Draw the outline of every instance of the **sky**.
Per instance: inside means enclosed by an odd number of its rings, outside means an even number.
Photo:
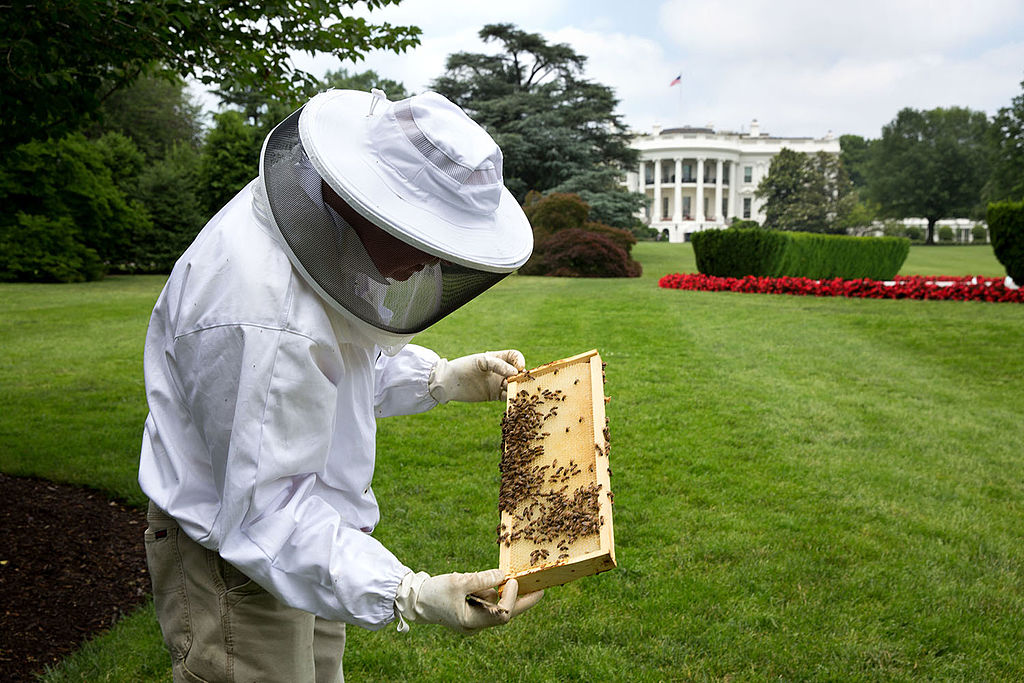
[[[318,75],[341,66],[357,71],[371,69],[404,85],[409,92],[422,92],[443,72],[447,55],[457,51],[494,52],[497,47],[483,43],[476,34],[485,23],[511,22],[523,30],[542,34],[549,42],[566,43],[588,59],[583,76],[613,88],[620,101],[617,110],[628,127],[639,134],[655,126],[711,126],[720,131],[747,131],[756,118],[763,134],[818,137],[850,133],[876,139],[901,108],[967,107],[993,114],[1021,93],[1024,79],[1024,0],[861,0],[852,3],[829,0],[631,0],[512,0],[505,2],[458,0],[405,0],[399,5],[369,12],[370,21],[420,26],[422,45],[403,53],[373,52],[362,62],[343,64],[328,55],[296,55],[294,65]],[[678,74],[682,76],[679,85],[669,85]]]

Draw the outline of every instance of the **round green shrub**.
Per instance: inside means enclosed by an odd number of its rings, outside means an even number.
[[[1018,202],[1003,201],[989,205],[987,211],[987,221],[994,252],[997,258],[1006,270],[1007,274],[1018,284],[1024,284],[1024,201]]]
[[[562,230],[582,228],[589,214],[590,208],[578,195],[562,193],[552,193],[539,199],[533,198],[524,207],[524,211],[533,227],[536,237],[541,238]]]
[[[905,229],[905,236],[914,243],[922,243],[925,236],[925,230],[919,226],[907,226]]]
[[[571,228],[557,232],[539,246],[540,254],[537,265],[542,274],[557,277],[639,277],[642,271],[641,265],[630,258],[626,251],[616,244],[608,236],[594,231]]]
[[[621,248],[629,255],[632,248],[637,242],[637,238],[630,232],[601,223],[593,222],[588,222],[584,224],[583,229],[604,235]]]

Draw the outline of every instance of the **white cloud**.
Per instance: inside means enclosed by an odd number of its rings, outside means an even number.
[[[669,0],[661,5],[658,16],[664,31],[684,61],[684,84],[689,104],[686,123],[701,123],[701,113],[727,128],[756,116],[770,133],[782,135],[823,135],[827,130],[875,137],[900,109],[964,106],[992,113],[1008,103],[1024,70],[1024,43],[1012,31],[1024,21],[1024,4],[1016,0],[978,0],[971,2],[912,0],[863,0],[857,3],[814,3],[803,0],[733,0],[729,3]]]
[[[862,0],[856,4],[802,0],[733,0],[722,4],[711,0],[619,1],[520,0],[515,3],[488,3],[466,0],[406,0],[366,15],[371,21],[418,25],[423,29],[421,45],[401,55],[379,50],[358,63],[341,65],[329,56],[296,55],[295,64],[318,75],[342,65],[358,72],[370,68],[418,93],[443,72],[447,56],[457,51],[492,52],[499,46],[482,42],[476,34],[485,23],[509,22],[528,32],[540,32],[550,41],[567,43],[587,58],[586,77],[614,88],[626,124],[641,131],[656,123],[664,126],[713,124],[720,130],[741,130],[755,117],[769,133],[794,136],[854,133],[874,138],[902,107],[966,106],[992,114],[1019,93],[1024,71],[1024,1],[1015,0]],[[667,85],[681,69],[684,81],[678,86]]]
[[[841,54],[857,54],[865,56],[907,55],[923,51],[940,51],[962,47],[1020,18],[1024,12],[1024,5],[1017,0],[861,0],[855,3],[817,2],[809,0],[731,0],[725,4],[701,0],[667,0],[659,9],[660,25],[673,42],[689,53],[713,55],[730,59],[751,57],[800,56],[820,59]]]
[[[666,89],[677,67],[672,65],[660,44],[653,40],[638,36],[612,32],[602,33],[570,27],[544,33],[549,42],[567,43],[578,53],[589,57],[585,66],[585,76],[590,80],[612,87],[620,101],[619,111],[628,115],[630,110],[637,111],[633,105],[647,101],[652,94]]]
[[[393,24],[418,26],[422,31],[420,45],[400,54],[382,50],[371,53],[362,61],[344,64],[349,70],[361,71],[372,69],[385,77],[402,82],[408,91],[419,92],[425,90],[431,81],[442,74],[448,55],[458,51],[491,52],[496,48],[484,43],[477,34],[485,24],[512,23],[527,31],[536,32],[535,26],[542,25],[564,10],[568,0],[518,0],[514,3],[491,3],[468,0],[404,0],[401,4],[388,6],[369,13],[363,11],[360,15],[375,23],[388,22]],[[312,59],[303,56],[296,59],[296,65],[318,75],[341,65],[330,55],[318,55]]]

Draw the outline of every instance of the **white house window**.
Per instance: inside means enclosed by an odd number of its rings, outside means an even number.
[[[744,166],[744,183],[752,183],[752,166]]]
[[[662,197],[662,213],[663,219],[667,219],[669,216],[669,197]]]
[[[685,219],[689,219],[691,216],[691,197],[687,196],[684,196],[682,206],[683,207],[682,214]]]
[[[751,219],[751,198],[745,197],[743,200],[743,219]]]

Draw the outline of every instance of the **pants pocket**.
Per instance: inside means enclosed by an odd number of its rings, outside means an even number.
[[[265,592],[261,586],[238,569],[234,565],[215,554],[215,568],[227,594],[240,596],[253,595]]]
[[[183,564],[179,543],[181,531],[173,522],[169,525],[158,519],[150,519],[150,524],[145,533],[145,544],[148,567],[153,587],[155,609],[165,642],[175,660],[182,661],[191,647],[193,637]]]

